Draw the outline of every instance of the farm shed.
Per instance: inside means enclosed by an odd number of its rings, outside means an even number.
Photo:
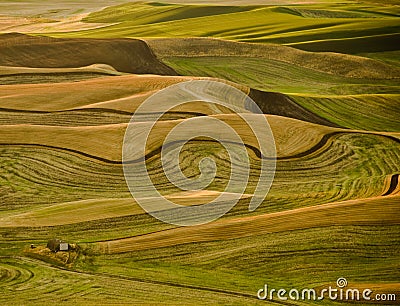
[[[50,250],[54,252],[63,251],[68,251],[69,249],[69,244],[59,239],[52,239],[48,241],[47,246]]]

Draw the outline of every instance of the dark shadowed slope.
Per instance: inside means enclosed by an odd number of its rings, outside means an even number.
[[[331,39],[325,40],[304,42],[289,44],[290,46],[307,51],[320,52],[337,52],[342,53],[353,54],[365,52],[378,52],[397,51],[400,43],[400,33],[392,33],[394,34],[377,35],[361,37],[350,38],[344,39]]]
[[[94,64],[107,64],[119,71],[123,72],[143,74],[176,75],[175,71],[158,60],[146,43],[140,40],[130,39],[63,39],[44,37],[37,37],[14,33],[0,35],[0,65],[6,66],[35,67],[69,68],[86,66]]]
[[[325,119],[304,108],[295,102],[285,95],[280,93],[268,92],[261,91],[254,89],[250,89],[249,95],[257,104],[261,110],[265,114],[269,114],[282,116],[291,118],[332,127],[340,127],[340,126]]]

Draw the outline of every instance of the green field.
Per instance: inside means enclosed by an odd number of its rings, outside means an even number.
[[[400,132],[398,117],[400,110],[399,84],[398,80],[347,78],[295,66],[290,64],[277,61],[257,58],[239,57],[204,57],[179,57],[167,58],[163,60],[181,74],[186,75],[198,75],[206,77],[213,77],[224,78],[234,82],[245,84],[253,88],[266,91],[281,92],[287,94],[297,103],[316,114],[343,127],[354,129],[367,130]]]
[[[399,55],[400,7],[395,1],[277,1],[179,1],[175,3],[112,1],[14,1],[8,0],[0,4],[0,224],[0,305],[9,305],[244,305],[345,305],[347,301],[257,300],[257,291],[266,284],[271,288],[295,289],[336,287],[336,279],[346,277],[349,288],[371,288],[375,293],[392,294],[400,301],[400,219],[398,215],[400,200],[400,59]],[[248,211],[261,174],[262,162],[271,158],[263,155],[257,138],[241,118],[224,107],[212,105],[200,99],[168,110],[152,128],[146,148],[141,154],[152,182],[160,193],[174,203],[189,206],[205,204],[223,194],[235,197],[243,186],[243,174],[231,177],[232,166],[243,167],[242,147],[233,141],[229,152],[213,138],[199,137],[186,141],[179,152],[179,167],[169,167],[170,174],[198,178],[203,174],[199,166],[205,157],[212,158],[217,167],[214,178],[205,190],[185,190],[174,185],[164,172],[161,155],[168,165],[173,165],[174,142],[162,144],[168,134],[177,126],[207,117],[229,124],[243,141],[250,167],[248,181],[237,205],[219,220],[206,224],[187,227],[167,224],[146,213],[130,193],[124,175],[122,150],[125,133],[132,115],[148,97],[166,87],[185,81],[211,80],[230,84],[252,98],[265,114],[251,114],[243,100],[242,110],[257,124],[259,117],[268,119],[276,146],[276,172],[270,192],[255,211]],[[170,100],[164,99],[148,113],[141,113],[132,124],[141,132]],[[45,246],[51,238],[59,238],[73,245],[70,251],[53,253]],[[376,301],[360,301],[353,305],[387,305]],[[228,183],[232,184],[234,191],[227,192]]]
[[[228,6],[208,8],[200,5],[185,5],[148,3],[138,2],[108,8],[91,14],[83,20],[86,22],[110,24],[103,28],[84,31],[72,32],[62,36],[88,37],[212,37],[247,42],[267,42],[292,45],[303,49],[315,51],[328,49],[345,53],[359,53],[358,46],[362,43],[364,52],[373,51],[392,51],[396,50],[393,40],[398,41],[399,25],[398,19],[399,13],[398,7],[388,6],[377,7],[372,4],[365,4],[350,2],[345,3],[275,6],[246,6],[236,7]],[[374,44],[379,41],[379,46]]]
[[[263,59],[249,58],[213,57],[202,57],[192,58],[170,58],[163,60],[182,75],[198,75],[208,77],[226,78],[231,81],[245,84],[253,88],[261,90],[288,93],[309,93],[333,95],[360,94],[394,94],[398,91],[399,85],[398,80],[390,80],[347,78],[324,73],[310,69],[303,68],[281,62]]]

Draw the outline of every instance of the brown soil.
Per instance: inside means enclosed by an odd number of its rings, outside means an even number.
[[[86,66],[94,64],[107,64],[121,72],[144,74],[177,75],[177,73],[171,68],[159,61],[145,42],[137,39],[89,39],[85,38],[75,39],[65,39],[35,36],[31,36],[17,33],[0,34],[0,65],[9,66],[29,67],[70,68]]]

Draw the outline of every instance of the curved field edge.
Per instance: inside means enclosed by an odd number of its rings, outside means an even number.
[[[116,75],[122,75],[122,74],[109,65],[101,64],[94,64],[86,67],[70,68],[32,68],[24,67],[0,66],[0,85],[27,84],[53,83],[78,81],[88,79]]]
[[[312,41],[291,43],[286,45],[297,48],[305,51],[316,52],[333,52],[354,54],[361,53],[375,53],[397,51],[400,40],[400,33],[389,33],[391,34],[367,35],[359,37],[354,37],[338,39],[329,39]]]
[[[7,146],[35,146],[63,150],[67,151],[108,163],[115,164],[122,164],[122,148],[126,130],[128,123],[95,126],[73,127],[30,125],[26,124],[18,125],[2,125],[0,136],[0,144]],[[286,159],[304,155],[324,146],[329,138],[336,134],[361,134],[381,136],[397,139],[388,133],[380,134],[376,132],[337,129],[309,123],[294,119],[277,116],[252,114],[255,120],[260,116],[264,116],[268,121],[274,136],[278,159]],[[172,129],[183,122],[196,121],[196,117],[186,119],[160,121],[153,126],[153,122],[142,122],[134,123],[138,136],[148,125],[152,125],[151,136],[146,145],[145,155],[150,157],[157,153],[164,144],[165,138]],[[211,116],[231,125],[241,137],[245,145],[254,152],[258,158],[265,158],[260,151],[259,141],[244,122],[241,116],[234,114],[220,114]]]
[[[73,303],[77,305],[97,305],[101,303],[131,304],[133,300],[144,305],[152,305],[162,298],[164,305],[188,305],[181,297],[185,296],[195,303],[200,303],[206,298],[227,305],[238,305],[252,299],[245,295],[235,294],[235,292],[220,292],[216,290],[182,286],[159,282],[154,282],[115,275],[96,273],[88,271],[73,271],[58,267],[36,259],[17,256],[1,256],[0,271],[5,274],[0,291],[2,295],[0,299],[3,305],[10,305],[21,304],[28,305],[47,304],[50,298],[53,302],[66,303]],[[162,290],[163,294],[149,294],[149,291],[158,292]],[[42,294],[45,289],[47,294]],[[165,297],[165,292],[170,297]]]
[[[62,39],[40,36],[32,36],[16,33],[0,34],[0,65],[7,66],[37,68],[75,68],[88,66],[96,64],[105,64],[110,66],[120,72],[144,74],[176,75],[175,71],[164,64],[157,59],[152,51],[144,41],[136,39],[123,39],[125,38],[106,40],[108,39]]]
[[[246,86],[233,83],[222,79],[178,76],[138,75],[129,74],[129,75],[114,76],[74,82],[43,84],[1,85],[0,96],[0,108],[11,110],[22,111],[51,112],[85,108],[95,108],[112,109],[118,111],[133,113],[141,103],[154,93],[169,86],[182,82],[194,80],[206,80],[222,82],[238,89],[247,94],[251,90]],[[182,112],[188,111],[191,109],[183,107]],[[210,114],[210,107],[203,107],[203,109],[207,109]],[[18,92],[17,96],[14,92]]]
[[[234,61],[236,57],[249,58],[257,58],[282,62],[309,69],[335,75],[356,78],[378,78],[387,79],[400,77],[400,69],[381,62],[363,57],[330,52],[308,52],[293,48],[276,44],[267,44],[237,42],[219,39],[201,38],[166,38],[162,39],[146,39],[146,41],[157,56],[161,59],[165,59],[179,57],[231,57]]]
[[[175,69],[181,75],[193,76],[212,77],[230,80],[230,81],[246,85],[252,88],[260,90],[287,93],[298,93],[326,95],[369,94],[375,94],[382,93],[391,94],[398,92],[398,82],[394,79],[352,78],[320,72],[312,69],[299,67],[288,63],[267,59],[247,57],[225,57],[199,56],[197,57],[173,57],[165,58],[164,62]]]
[[[284,155],[277,159],[277,165],[274,182],[266,200],[256,213],[287,210],[327,202],[395,194],[398,187],[395,178],[399,173],[399,139],[391,135],[379,135],[356,132],[351,133],[338,131],[326,133],[322,130],[309,138],[314,126],[299,122],[283,130],[280,118],[275,118],[279,128],[276,133],[278,149]],[[1,162],[2,166],[1,176],[3,208],[2,217],[8,218],[15,214],[28,213],[21,220],[23,226],[24,222],[39,222],[42,217],[34,213],[33,218],[29,221],[29,207],[43,209],[58,220],[43,221],[49,224],[63,218],[51,212],[51,204],[88,199],[108,198],[101,205],[112,205],[112,198],[130,197],[124,177],[121,163],[83,154],[81,152],[35,145],[1,145],[2,158]],[[217,177],[207,190],[223,192],[228,180],[237,185],[243,186],[242,178],[230,178],[226,173],[229,169],[227,154],[217,142],[199,140],[187,143],[182,150],[182,170],[189,178],[199,175],[198,163],[206,156],[213,157],[218,167]],[[160,172],[159,144],[155,138],[154,148],[150,147],[146,159],[148,173],[161,194],[173,196],[184,206],[202,200],[201,196],[177,196],[178,189]],[[258,182],[260,154],[255,147],[248,145],[251,171],[245,193],[251,194]],[[90,219],[117,217],[113,212],[98,215],[94,214],[83,216],[81,220],[67,211],[80,203],[60,206],[66,209],[64,219],[66,223],[78,222],[81,226]],[[231,213],[240,215],[249,214],[247,207],[242,205]],[[121,215],[135,216],[130,212],[128,202],[122,209]],[[288,135],[300,135],[292,141]],[[157,134],[163,134],[161,129]]]
[[[96,246],[100,252],[109,254],[113,253],[128,252],[153,248],[160,248],[180,244],[209,241],[230,239],[277,232],[309,228],[344,225],[369,225],[400,224],[400,219],[396,213],[399,207],[399,196],[390,196],[383,198],[361,199],[336,203],[332,203],[271,214],[266,214],[249,217],[236,218],[231,220],[218,221],[204,225],[192,227],[183,227],[137,237],[128,238],[103,242],[99,242]],[[381,209],[384,204],[385,210]]]
[[[115,70],[112,66],[104,64],[94,64],[82,67],[64,68],[56,68],[38,67],[38,68],[15,66],[0,66],[0,75],[4,76],[9,75],[37,74],[46,74],[59,73],[59,74],[63,73],[84,72],[103,73],[106,75],[121,75],[121,73]]]
[[[140,75],[126,75],[122,76],[106,77],[78,82],[46,84],[3,85],[0,92],[0,108],[7,113],[24,111],[27,118],[30,112],[37,114],[54,113],[64,111],[97,109],[110,110],[126,114],[133,114],[140,104],[157,91],[178,83],[193,80],[204,80],[222,82],[234,87],[249,95],[256,103],[264,113],[289,117],[320,124],[331,126],[336,126],[327,120],[304,109],[283,94],[257,91],[246,86],[221,79],[210,78]],[[216,114],[215,107],[201,101],[188,103],[170,111],[176,115],[180,112],[183,117],[190,116]],[[226,108],[217,110],[220,113],[232,112]],[[82,125],[86,124],[83,119]],[[28,101],[35,101],[34,104]],[[19,94],[15,95],[16,90]]]
[[[123,85],[140,83],[143,91],[132,93],[116,84],[124,78],[116,77],[115,82],[108,78],[103,84],[112,83],[112,94],[101,92],[101,84],[92,87],[93,100],[84,96],[69,83],[59,88],[67,98],[50,93],[47,101],[44,97],[51,86],[44,86],[33,95],[14,96],[11,90],[3,97],[5,117],[12,112],[14,117],[21,116],[19,123],[10,117],[4,121],[14,125],[8,132],[15,127],[20,138],[34,143],[34,136],[53,137],[56,147],[7,143],[0,147],[2,153],[0,176],[1,219],[10,227],[0,227],[2,254],[13,254],[0,260],[1,304],[45,304],[50,302],[86,304],[123,303],[153,304],[162,299],[165,304],[199,304],[209,301],[225,305],[256,304],[256,292],[266,281],[270,286],[315,287],[333,285],[339,276],[345,276],[352,286],[371,286],[380,290],[398,290],[399,221],[397,216],[399,187],[399,136],[397,132],[396,111],[397,87],[386,81],[354,82],[353,87],[337,82],[329,97],[312,97],[299,107],[314,119],[318,116],[335,126],[382,131],[377,133],[328,128],[273,116],[279,156],[275,183],[267,199],[257,212],[248,214],[248,199],[244,199],[218,224],[219,228],[203,229],[189,236],[138,212],[131,202],[117,155],[111,156],[118,148],[107,144],[110,154],[107,159],[99,144],[103,130],[110,128],[105,141],[116,141],[122,134],[114,130],[116,126],[123,126],[138,103],[170,81],[161,85],[149,77],[142,83],[137,79]],[[29,250],[29,243],[45,245],[49,237],[59,237],[78,244],[85,250],[71,268],[80,273],[69,273],[45,264],[46,258],[41,257],[40,261],[19,256],[35,256]],[[330,18],[330,22],[315,20],[315,24],[322,25],[321,34],[340,18],[355,18],[355,23],[378,16],[376,12],[357,12],[356,16],[321,8],[295,10],[278,7],[277,13],[306,18]],[[224,153],[213,142],[193,142],[185,146],[186,162],[195,168],[201,158],[211,153],[225,167]],[[66,138],[69,148],[75,134],[58,136],[39,127],[16,126],[25,119],[49,126],[56,124],[68,126],[72,120],[81,137],[73,152],[63,146]],[[193,113],[172,114],[159,125],[157,132],[164,133],[170,125],[169,120],[181,120],[191,116],[214,115],[207,107],[197,105]],[[78,126],[95,123],[96,118],[84,119],[96,112],[104,111],[89,141],[95,144],[91,156],[87,152],[84,128]],[[283,88],[285,92],[309,91],[311,82],[302,87],[298,85],[264,82],[269,89]],[[176,200],[187,205],[205,198],[201,195],[175,194]],[[352,99],[362,103],[362,115],[352,122],[344,120],[342,116],[357,113]],[[263,40],[263,29],[252,29],[260,32],[248,37],[246,33],[231,33],[252,40]],[[248,136],[249,152],[253,162],[258,159],[252,138]],[[350,66],[339,68],[353,79],[358,72]],[[148,160],[152,170],[159,169],[156,153]],[[370,127],[365,117],[369,104],[374,107]],[[293,23],[303,39],[310,29]],[[280,96],[265,100],[268,109],[270,101],[280,104],[285,99]],[[63,118],[59,117],[59,109],[49,102],[62,101]],[[115,241],[114,248],[97,248],[98,244],[105,245],[108,241]],[[354,95],[359,89],[375,95],[368,97]],[[325,70],[323,88],[332,83]],[[329,107],[339,101],[340,111],[336,113]],[[374,76],[380,75],[375,69],[375,64],[367,67]],[[385,20],[381,28],[372,31],[390,31]],[[310,109],[320,103],[328,106],[324,109]],[[388,16],[391,12],[381,7],[382,15]],[[165,187],[163,179],[156,174],[160,186]],[[251,95],[255,91],[243,86],[244,90]],[[34,105],[24,104],[23,99],[30,99]],[[393,45],[383,44],[377,48],[386,49]],[[17,102],[19,109],[13,109],[12,100]],[[257,174],[256,170],[250,181],[253,185]],[[219,190],[223,184],[216,184],[211,187]],[[112,114],[110,121],[99,122]],[[229,76],[226,69],[222,71],[223,77]],[[13,87],[17,91],[23,91],[23,87]],[[373,46],[360,44],[361,49]],[[74,214],[76,208],[81,214]],[[34,86],[26,90],[36,90]]]
[[[394,34],[398,33],[398,9],[394,6],[384,7],[375,5],[351,4],[307,4],[288,6],[260,6],[236,12],[223,13],[216,15],[194,17],[190,12],[199,8],[195,6],[160,5],[137,3],[105,8],[104,12],[96,12],[88,16],[85,20],[98,21],[118,22],[103,28],[76,32],[64,33],[51,32],[46,34],[62,37],[134,37],[138,38],[157,37],[212,37],[249,42],[274,42],[285,44],[337,39],[348,39],[366,36],[379,39],[381,36]],[[394,45],[378,43],[381,51],[392,50]],[[158,12],[168,19],[159,18]],[[177,14],[175,20],[173,15],[174,10]],[[375,45],[373,43],[369,43],[366,47]],[[224,9],[229,11],[229,6]]]
[[[70,224],[81,223],[96,220],[101,220],[129,216],[133,216],[146,213],[137,203],[133,197],[125,198],[108,198],[83,200],[50,205],[42,208],[30,209],[29,212],[18,214],[11,214],[5,217],[0,217],[0,227],[32,227],[55,226]],[[208,190],[195,192],[181,192],[166,196],[167,199],[181,205],[201,205],[209,202],[218,197],[222,193]],[[243,194],[240,198],[247,198],[251,196],[250,194]]]
[[[351,129],[357,129],[375,131],[400,132],[400,124],[398,118],[400,111],[400,96],[396,94],[368,94],[366,95],[327,96],[307,95],[290,95],[290,98],[306,109],[340,126]],[[350,117],[349,114],[356,114]]]
[[[162,247],[156,249],[138,250],[126,253],[96,254],[93,265],[103,272],[123,274],[125,271],[112,262],[112,257],[119,263],[131,268],[129,274],[151,279],[161,270],[165,272],[157,278],[188,284],[206,284],[215,288],[231,289],[235,288],[245,292],[253,293],[265,283],[266,274],[268,277],[268,285],[274,288],[278,286],[288,287],[292,286],[319,287],[334,283],[338,277],[338,271],[345,273],[350,283],[363,286],[367,279],[376,286],[391,286],[398,289],[398,282],[391,269],[397,266],[393,261],[396,256],[398,236],[394,235],[399,225],[342,225],[302,229],[256,235],[239,238],[199,242]],[[386,256],[376,260],[374,265],[366,265],[366,257],[374,256],[377,252],[385,252]],[[305,270],[312,271],[313,277],[311,281]],[[302,267],[299,262],[308,262],[307,267]],[[184,238],[180,235],[175,242],[179,243]],[[365,265],[365,269],[357,269],[357,265]],[[196,273],[196,279],[189,276]],[[110,261],[109,266],[103,264]]]
[[[194,78],[167,76],[162,76],[146,75],[142,76],[132,75],[126,75],[122,76],[106,77],[101,78],[76,82],[45,84],[3,85],[0,92],[0,104],[1,108],[16,110],[35,111],[58,111],[85,108],[106,108],[133,113],[137,107],[142,102],[154,92],[179,82],[188,81]],[[19,94],[15,95],[16,90]]]

